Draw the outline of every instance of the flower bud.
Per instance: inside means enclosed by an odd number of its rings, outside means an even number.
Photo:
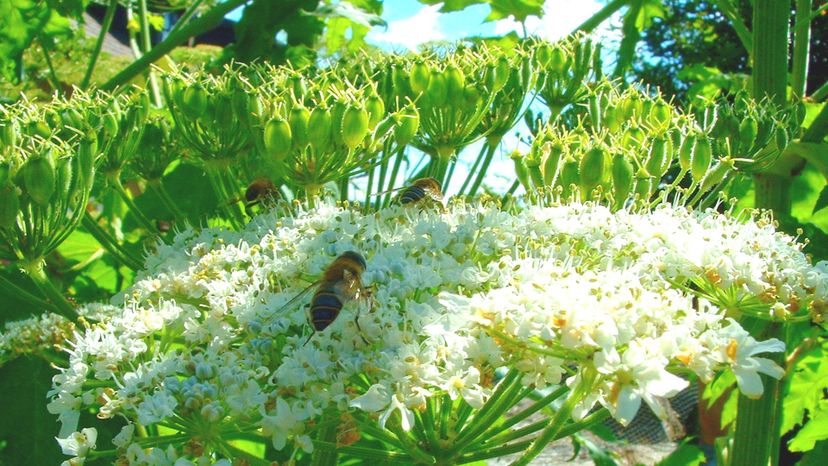
[[[495,75],[493,92],[496,92],[502,89],[508,82],[511,72],[512,67],[508,58],[504,55],[500,55],[495,66],[496,71]]]
[[[331,140],[332,130],[332,121],[330,113],[326,108],[318,106],[311,111],[308,126],[308,141],[313,148],[320,152],[326,150]]]
[[[648,201],[653,191],[653,185],[652,176],[641,166],[636,173],[634,190],[641,200]]]
[[[264,129],[264,146],[269,155],[273,156],[278,160],[284,159],[289,153],[291,148],[292,140],[291,128],[287,121],[280,117],[276,117],[268,121]]]
[[[15,225],[19,208],[19,197],[14,186],[10,183],[0,183],[0,229],[12,228]]]
[[[568,157],[561,168],[560,173],[560,180],[558,184],[562,187],[563,191],[562,192],[564,196],[568,196],[571,191],[571,185],[579,185],[579,162],[571,157]]]
[[[94,174],[95,164],[98,154],[97,138],[93,136],[82,138],[79,145],[78,152],[78,165],[79,171],[78,176],[80,181],[86,190],[91,190],[94,182]]]
[[[417,131],[419,128],[419,115],[414,107],[409,107],[402,112],[397,118],[397,124],[394,130],[394,136],[397,143],[401,146],[407,145],[416,135]]]
[[[409,84],[415,95],[423,94],[428,88],[432,73],[427,64],[423,62],[417,62],[412,65],[409,77]]]
[[[465,77],[461,70],[452,63],[445,68],[444,74],[446,79],[447,95],[449,99],[453,102],[464,97]]]
[[[103,115],[102,120],[102,124],[106,137],[110,138],[114,138],[118,134],[119,126],[119,122],[115,115],[110,112],[108,112]]]
[[[293,141],[293,145],[300,148],[305,146],[308,141],[308,128],[310,116],[310,112],[305,107],[300,105],[296,105],[291,110],[289,117],[289,121]]]
[[[606,152],[602,147],[594,147],[585,153],[580,161],[579,170],[579,186],[583,192],[587,193],[593,189],[602,182],[605,171],[605,157],[609,157]]]
[[[198,83],[197,83],[183,90],[182,103],[184,113],[191,119],[197,119],[202,118],[204,113],[207,108],[208,101],[207,94],[203,87]]]
[[[554,144],[546,141],[540,149],[542,166],[543,185],[548,186],[552,186],[557,175],[559,163],[563,152],[563,147],[559,144]]]
[[[681,144],[679,151],[679,162],[681,170],[685,172],[690,170],[691,166],[696,138],[693,134],[688,134],[684,139]]]
[[[510,158],[512,159],[514,163],[515,171],[518,181],[523,185],[526,191],[530,191],[533,189],[530,181],[529,174],[527,168],[524,163],[524,156],[517,149],[510,154]]]
[[[632,191],[634,180],[634,169],[632,163],[622,154],[616,154],[613,158],[611,170],[614,198],[618,207],[623,206]]]
[[[705,176],[710,166],[712,159],[712,149],[708,138],[703,137],[696,140],[694,147],[691,168],[691,172],[693,179],[697,182],[701,181]]]
[[[552,48],[548,43],[544,42],[535,48],[535,56],[539,65],[542,67],[547,67],[551,59]]]
[[[51,150],[45,154],[34,156],[26,161],[22,168],[24,185],[28,194],[35,203],[44,206],[48,204],[50,199],[55,192],[56,182],[55,164]]]
[[[657,179],[660,179],[666,172],[669,167],[669,160],[668,156],[667,143],[664,137],[659,136],[653,139],[645,166],[648,173]]]
[[[354,149],[360,145],[367,135],[369,128],[369,118],[368,113],[363,107],[349,106],[345,111],[343,115],[342,126],[342,135],[343,141],[348,148]]]
[[[662,127],[666,127],[670,122],[672,118],[672,109],[670,105],[662,100],[658,100],[653,106],[650,114],[655,122]]]
[[[0,124],[0,146],[7,147],[12,147],[16,145],[17,139],[17,132],[13,121],[7,121]]]
[[[560,75],[564,70],[566,62],[566,55],[561,47],[556,46],[552,49],[549,61],[546,68],[548,72],[558,75]]]
[[[368,113],[369,119],[369,126],[372,128],[376,126],[385,116],[385,105],[382,99],[377,94],[372,94],[366,101],[365,107]]]
[[[740,147],[743,152],[742,154],[733,154],[738,156],[750,155],[749,153],[754,144],[755,141],[758,134],[758,122],[753,118],[749,116],[743,119],[739,126],[739,143]]]
[[[448,96],[447,91],[448,92],[446,75],[439,71],[435,70],[432,71],[428,87],[425,96],[427,99],[427,104],[434,107],[441,107],[445,105]]]

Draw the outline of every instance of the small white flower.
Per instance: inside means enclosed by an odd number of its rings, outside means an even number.
[[[72,466],[76,466],[82,465],[89,451],[95,449],[97,437],[97,430],[94,428],[84,428],[79,432],[75,432],[64,438],[55,437],[60,446],[63,454],[73,456],[73,458],[64,463]]]

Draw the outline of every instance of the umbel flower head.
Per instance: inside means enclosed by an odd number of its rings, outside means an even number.
[[[482,407],[493,393],[497,370],[506,366],[527,387],[567,386],[594,379],[572,416],[581,417],[599,404],[622,422],[630,421],[643,401],[660,413],[663,402],[688,384],[678,374],[694,373],[704,381],[721,371],[734,371],[740,389],[751,397],[763,394],[758,373],[781,377],[781,368],[757,355],[785,349],[779,341],[757,342],[711,298],[694,298],[689,283],[706,283],[746,298],[752,296],[768,308],[797,299],[799,314],[828,296],[826,268],[812,266],[793,239],[756,220],[666,206],[649,213],[614,212],[600,206],[576,204],[505,211],[493,203],[455,204],[443,211],[395,206],[374,213],[324,204],[309,210],[276,210],[255,218],[242,232],[211,229],[182,231],[171,244],[160,245],[133,286],[99,309],[99,321],[67,341],[69,363],[54,380],[49,409],[63,421],[62,439],[76,435],[79,411],[92,408],[101,419],[121,417],[144,426],[158,425],[179,432],[168,439],[132,437],[132,426],[116,438],[117,454],[135,464],[233,459],[227,439],[256,436],[293,456],[319,448],[315,440],[323,420],[346,413],[377,432],[419,429],[431,399],[464,400],[472,410]],[[305,307],[311,295],[289,302],[344,251],[359,251],[368,264],[359,279],[371,295],[347,302],[329,327],[312,335]]]

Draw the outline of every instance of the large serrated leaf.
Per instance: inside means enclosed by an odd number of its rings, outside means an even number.
[[[802,428],[790,442],[789,447],[791,451],[799,452],[811,450],[815,447],[816,442],[828,439],[828,400],[820,400],[815,410],[809,412],[809,421],[804,424]]]
[[[697,466],[706,461],[705,453],[697,446],[685,441],[675,450],[655,465],[660,466]]]
[[[807,352],[798,362],[788,384],[786,384],[783,405],[783,416],[781,428],[782,432],[788,432],[803,421],[806,413],[814,411],[823,397],[824,390],[828,389],[828,363],[826,363],[826,348],[821,345]]]

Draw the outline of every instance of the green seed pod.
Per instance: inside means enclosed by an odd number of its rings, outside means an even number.
[[[510,158],[514,161],[515,172],[519,182],[522,184],[527,192],[531,192],[533,188],[527,168],[524,163],[524,156],[519,151],[515,150],[510,154]]]
[[[785,128],[779,125],[775,130],[775,139],[776,145],[778,150],[782,151],[787,147],[789,139],[788,134]]]
[[[559,163],[563,152],[563,146],[558,143],[554,144],[546,141],[540,149],[540,155],[541,155],[543,183],[546,186],[552,186],[557,175]]]
[[[102,120],[102,124],[106,137],[113,138],[118,134],[119,126],[119,122],[115,115],[109,112],[108,112],[103,115]]]
[[[461,70],[453,64],[449,64],[445,69],[444,74],[446,79],[447,95],[452,102],[464,98],[465,77]]]
[[[338,101],[333,104],[331,111],[332,140],[336,145],[340,145],[344,144],[342,129],[343,125],[343,119],[346,108],[345,103]]]
[[[70,191],[73,186],[72,179],[72,159],[64,157],[57,160],[56,165],[56,191],[59,196],[68,199],[71,193]]]
[[[750,155],[752,147],[754,146],[758,132],[758,122],[753,118],[749,116],[743,119],[739,126],[739,145],[742,152],[739,156],[745,156]]]
[[[78,175],[80,182],[84,184],[85,189],[89,190],[93,187],[94,179],[94,173],[95,165],[98,154],[97,138],[90,136],[82,139],[79,145],[78,152],[78,163],[79,171]]]
[[[474,86],[470,85],[464,88],[463,93],[463,98],[462,102],[465,108],[470,109],[475,109],[481,103],[482,99],[480,90]]]
[[[564,51],[561,47],[556,46],[552,49],[549,61],[546,68],[548,72],[553,74],[560,75],[564,70],[566,62],[566,55]]]
[[[40,120],[41,121],[33,121],[29,123],[29,132],[40,137],[44,139],[49,139],[52,134],[52,130],[48,124],[44,121]]]
[[[561,186],[563,196],[568,196],[571,192],[572,185],[579,186],[579,162],[571,157],[567,157],[564,162],[562,167],[561,167],[558,185]]]
[[[661,127],[666,127],[670,122],[672,118],[672,110],[671,106],[662,100],[658,100],[653,106],[650,114],[655,123],[656,123]]]
[[[305,81],[302,77],[298,76],[294,76],[290,78],[290,85],[292,88],[295,97],[301,101],[308,93],[308,89],[307,85]]]
[[[323,107],[316,107],[311,111],[308,126],[308,141],[313,148],[318,151],[325,151],[330,143],[332,132],[332,119],[329,111]]]
[[[38,155],[28,159],[21,169],[23,176],[24,185],[28,194],[35,203],[42,206],[47,205],[55,191],[56,187],[56,178],[54,157],[51,152],[42,155]]]
[[[501,90],[507,83],[511,74],[512,66],[508,58],[504,55],[500,55],[495,66],[496,70],[494,84],[494,92]]]
[[[0,145],[4,147],[12,147],[16,145],[17,139],[17,132],[13,121],[8,121],[6,122],[0,123]]]
[[[10,177],[11,173],[10,167],[9,163],[2,162],[4,163],[0,163],[0,186],[11,181]]]
[[[653,190],[653,182],[652,178],[646,170],[642,166],[636,173],[634,191],[639,197],[641,199],[645,201],[649,200]]]
[[[428,89],[432,74],[428,65],[423,62],[417,62],[412,65],[409,77],[409,86],[416,96],[422,94]]]
[[[686,172],[690,170],[692,161],[696,138],[693,134],[688,134],[684,139],[681,144],[679,151],[679,161],[680,167],[682,171]]]
[[[395,141],[401,146],[407,145],[415,136],[419,128],[419,115],[413,106],[408,108],[401,114],[397,118],[397,124],[394,130]]]
[[[191,119],[197,119],[202,118],[207,108],[208,102],[207,94],[203,87],[198,82],[184,90],[182,98],[183,110],[186,115]]]
[[[447,91],[448,91],[446,75],[443,73],[436,70],[432,72],[427,90],[425,94],[428,104],[434,107],[441,107],[445,105],[448,97]]]
[[[666,172],[669,167],[668,151],[666,140],[660,136],[653,139],[645,166],[648,173],[657,179],[660,179]]]
[[[588,193],[603,181],[605,170],[605,158],[608,157],[606,150],[600,147],[594,147],[585,153],[580,161],[579,170],[580,175],[579,180],[579,186],[584,193]]]
[[[588,112],[590,120],[592,126],[595,131],[601,131],[602,112],[602,108],[601,108],[598,95],[593,94],[589,97],[588,102]]]
[[[551,59],[552,49],[549,44],[544,42],[535,48],[535,56],[538,63],[543,67],[548,67]]]
[[[267,122],[264,129],[264,146],[269,155],[273,156],[278,160],[283,160],[290,152],[292,141],[291,127],[287,121],[280,117],[276,117]]]
[[[369,116],[367,111],[363,107],[349,106],[344,112],[342,124],[342,135],[345,145],[351,149],[358,147],[364,141],[369,129]]]
[[[5,229],[14,227],[19,209],[19,197],[14,186],[9,183],[0,185],[0,229]]]
[[[645,138],[645,133],[638,125],[628,127],[622,136],[620,142],[622,147],[626,149],[635,149],[640,147]]]
[[[628,198],[633,189],[634,177],[634,168],[631,162],[622,154],[616,154],[613,158],[611,170],[614,197],[616,202],[616,207],[622,207]]]
[[[721,182],[732,168],[732,164],[724,161],[720,161],[705,175],[701,182],[700,191],[703,192],[708,191]]]
[[[693,179],[697,182],[701,181],[705,176],[710,166],[712,159],[712,150],[709,139],[703,137],[696,140],[694,147],[691,168],[691,172]]]
[[[369,124],[373,129],[385,116],[385,105],[382,99],[375,94],[372,94],[366,101],[365,107],[369,116]]]
[[[292,141],[294,146],[300,148],[305,146],[308,141],[308,128],[310,117],[310,113],[304,106],[298,105],[292,108],[289,117],[289,122],[291,129]]]
[[[409,81],[409,77],[404,70],[400,65],[396,65],[392,70],[391,75],[391,82],[393,87],[393,91],[396,95],[403,96],[408,95],[410,90]]]

